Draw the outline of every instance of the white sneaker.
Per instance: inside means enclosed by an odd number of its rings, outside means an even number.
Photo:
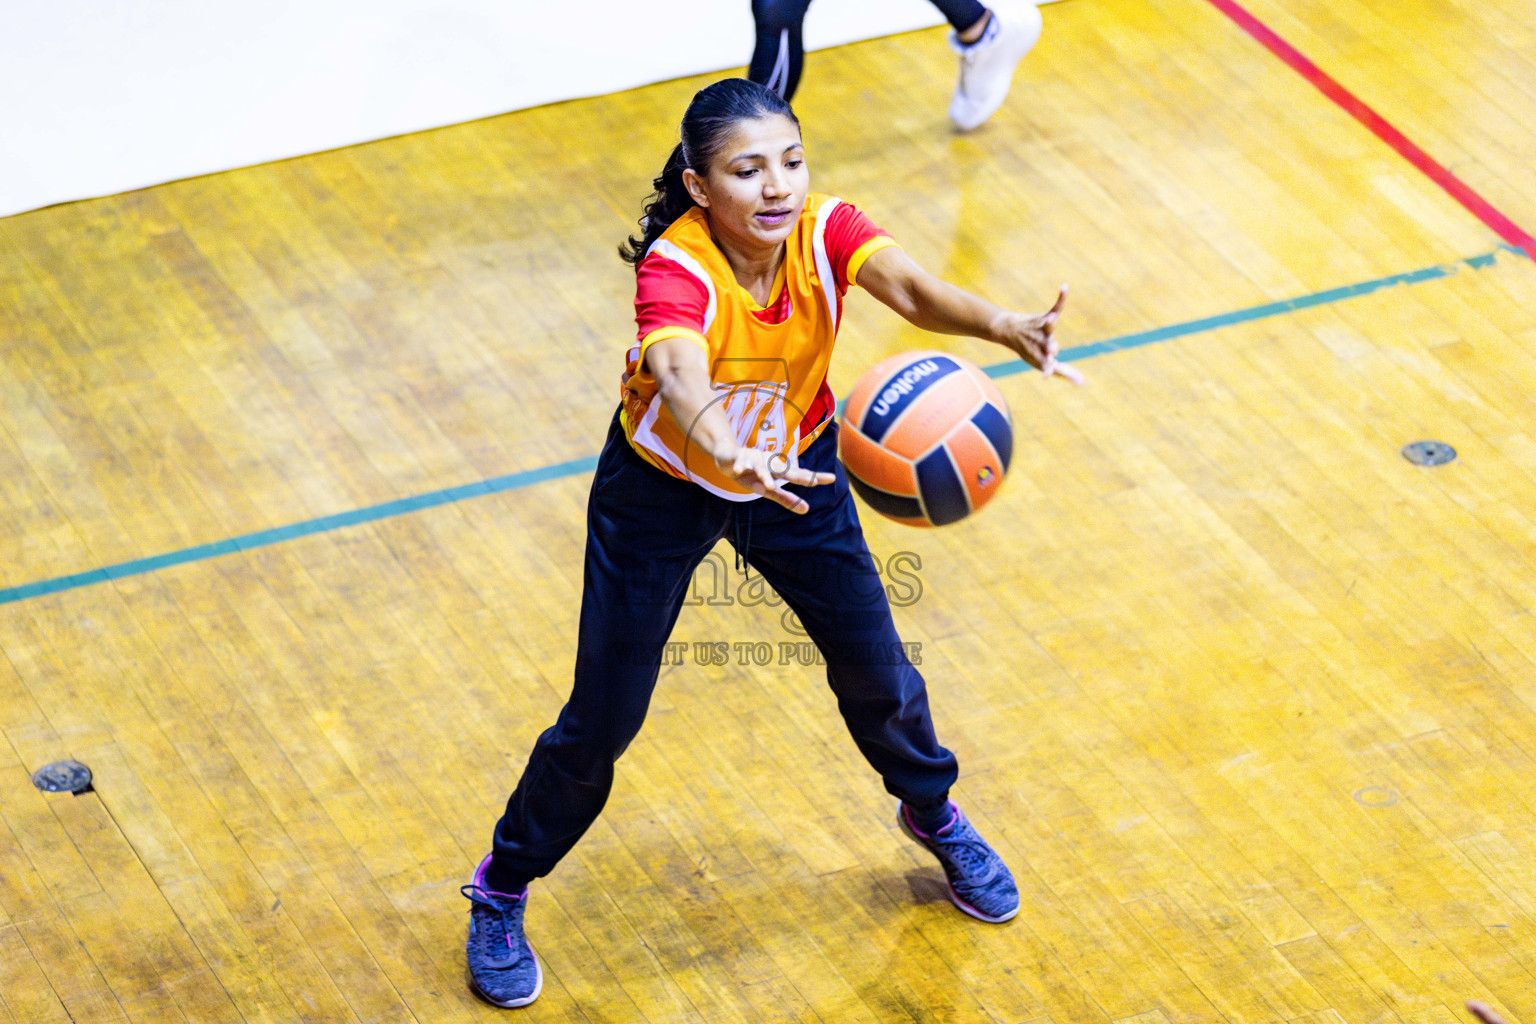
[[[960,57],[959,77],[949,110],[949,118],[963,132],[980,126],[1001,106],[1007,95],[1016,66],[1035,44],[1042,30],[1042,17],[1035,4],[1016,0],[994,0],[990,5],[991,16],[980,40],[970,45],[960,43],[956,33],[950,32],[949,41]]]

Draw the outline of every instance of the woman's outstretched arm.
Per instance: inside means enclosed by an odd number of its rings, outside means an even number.
[[[872,254],[858,270],[857,283],[913,325],[936,333],[977,337],[1003,345],[1049,376],[1057,373],[1077,384],[1083,377],[1070,365],[1056,361],[1058,346],[1053,334],[1068,291],[1063,284],[1054,305],[1044,313],[1032,315],[1005,310],[925,271],[901,249],[891,245]]]

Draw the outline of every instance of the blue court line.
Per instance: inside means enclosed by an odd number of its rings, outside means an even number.
[[[482,481],[418,495],[209,543],[67,576],[58,577],[0,590],[0,605],[179,565],[270,545],[336,529],[368,523],[428,508],[494,493],[518,489],[543,482],[594,470],[597,464],[596,455],[535,469],[501,476]]]
[[[396,500],[78,573],[0,589],[0,605],[275,544],[337,529],[369,523],[425,509],[490,494],[518,489],[594,470],[598,456],[591,456]],[[1524,255],[1512,245],[1501,245],[1499,250],[1471,258],[1290,299],[1066,349],[1059,354],[1062,361],[1075,361],[1350,299],[1400,285],[1411,285],[1448,277],[1466,268],[1478,270],[1495,265],[1500,251]],[[1033,370],[1019,359],[984,367],[989,377],[1000,378]]]
[[[1122,336],[1061,351],[1058,358],[1068,362],[1129,349],[1341,301],[1396,286],[1417,284],[1452,276],[1464,267],[1477,270],[1493,266],[1500,251],[1523,256],[1523,251],[1511,245],[1502,244],[1497,251],[1451,263],[1386,277],[1183,323]],[[999,378],[1034,370],[1022,361],[1015,360],[983,368],[990,377]]]

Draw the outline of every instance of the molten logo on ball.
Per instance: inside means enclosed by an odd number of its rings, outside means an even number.
[[[939,370],[939,366],[934,360],[925,360],[907,369],[882,390],[880,398],[874,405],[872,411],[878,416],[885,416],[893,405],[912,392],[913,388],[917,381]]]

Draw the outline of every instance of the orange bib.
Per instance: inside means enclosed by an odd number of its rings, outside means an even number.
[[[716,396],[741,445],[782,454],[793,467],[825,423],[802,437],[804,418],[826,379],[840,314],[836,282],[823,239],[826,221],[840,200],[811,193],[787,242],[780,287],[789,290],[790,313],[780,324],[765,323],[752,314],[761,308],[737,282],[734,273],[710,234],[703,210],[695,207],[674,222],[647,251],[677,262],[702,283],[708,295],[702,338],[687,328],[656,329],[630,351],[624,387],[623,425],[632,446],[646,460],[674,476],[694,481],[712,492],[735,501],[760,497],[718,473],[713,460],[687,437],[686,425],[678,425],[658,397],[655,379],[642,369],[647,346],[666,337],[687,336],[704,343]]]

